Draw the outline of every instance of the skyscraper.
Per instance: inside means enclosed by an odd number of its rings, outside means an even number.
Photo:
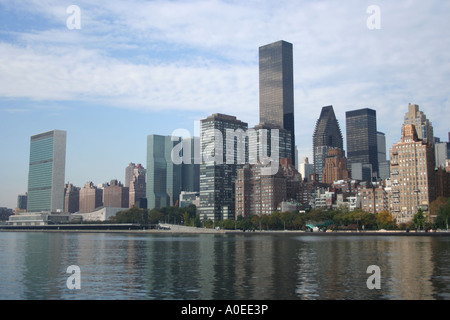
[[[183,137],[183,154],[184,158],[182,166],[182,191],[191,192],[199,192],[200,188],[200,161],[201,163],[199,147],[197,151],[197,145],[200,146],[200,137]]]
[[[389,162],[386,157],[386,138],[384,133],[382,132],[377,132],[377,142],[378,164],[378,177],[383,180],[390,178]]]
[[[382,132],[377,131],[377,156],[379,164],[381,162],[387,161],[386,160],[386,138],[384,133]]]
[[[28,212],[37,212],[48,211],[55,212],[64,209],[65,168],[66,148],[66,131],[55,130],[31,136],[30,149],[27,207]]]
[[[447,159],[450,159],[450,142],[440,142],[434,144],[435,152],[435,159],[437,169],[438,167],[445,168],[445,163]]]
[[[291,158],[293,163],[295,163],[295,141],[294,118],[294,96],[293,73],[293,48],[292,44],[284,41],[278,41],[259,48],[259,81],[260,103],[260,123],[273,124],[288,131],[291,135]]]
[[[130,164],[126,169],[126,179],[130,179],[129,183],[129,207],[131,208],[134,206],[141,208],[147,208],[146,201],[146,171],[144,167],[140,164],[136,165],[134,163],[130,163]]]
[[[366,176],[362,174],[362,180],[371,181],[372,176],[378,176],[378,153],[377,134],[376,111],[368,108],[356,110],[346,112],[346,126],[347,148],[347,160],[350,166],[352,166],[352,177],[356,178],[353,164],[361,164],[361,167],[367,166],[371,167],[372,175]]]
[[[149,209],[165,207],[175,205],[179,198],[182,186],[182,168],[181,164],[174,164],[172,157],[172,151],[177,144],[181,142],[181,138],[169,136],[149,135],[147,143],[147,203]]]
[[[129,164],[125,169],[125,184],[124,182],[125,187],[130,187],[130,184],[133,179],[134,173],[135,175],[136,164],[134,163],[129,163]]]
[[[338,148],[343,149],[343,140],[340,127],[332,106],[327,106],[322,108],[320,116],[316,123],[315,130],[313,136],[313,146],[314,168],[314,173],[318,175],[318,181],[322,183],[322,175],[325,164],[325,159],[327,158],[329,149],[334,148]]]
[[[200,165],[200,204],[199,213],[201,219],[209,219],[215,221],[226,219],[234,219],[235,209],[235,182],[238,165],[247,163],[248,145],[247,132],[248,124],[237,119],[236,117],[222,114],[214,114],[201,121],[201,148],[203,159]]]
[[[436,198],[435,167],[435,159],[432,145],[419,139],[414,125],[403,125],[401,140],[397,144],[393,145],[390,151],[391,166],[392,199],[391,212],[397,223],[407,222],[411,222],[414,215],[420,207],[427,214],[428,208],[430,204]]]
[[[408,111],[405,115],[403,124],[405,125],[410,124],[414,125],[417,133],[418,139],[425,141],[423,142],[434,144],[434,136],[432,123],[428,120],[425,114],[421,111],[419,111],[419,105],[409,103],[408,107]]]
[[[261,123],[249,130],[248,143],[249,163],[254,164],[259,162],[264,164],[271,160],[275,161],[279,163],[279,160],[285,158],[291,158],[292,154],[291,149],[291,135],[289,131],[272,124]]]

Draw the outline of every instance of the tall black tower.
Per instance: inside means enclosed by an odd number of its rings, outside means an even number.
[[[294,118],[294,96],[293,73],[293,45],[285,41],[278,41],[259,48],[259,81],[260,103],[260,123],[266,123],[278,126],[288,131],[291,135],[291,145],[292,163],[295,163],[295,141]]]
[[[363,165],[370,165],[372,170],[372,177],[378,175],[378,157],[377,134],[376,111],[368,108],[346,112],[346,127],[348,165],[359,163]],[[371,177],[367,177],[365,180],[371,179]]]

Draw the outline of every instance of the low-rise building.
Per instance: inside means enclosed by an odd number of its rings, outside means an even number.
[[[18,226],[44,226],[52,224],[57,224],[66,223],[70,222],[73,217],[71,214],[67,213],[43,212],[32,212],[28,213],[24,213],[10,216],[8,222],[7,220],[7,225]]]
[[[99,221],[103,222],[108,220],[112,217],[116,215],[118,212],[126,210],[127,209],[122,208],[106,207],[100,207],[102,208],[97,208],[95,211],[87,213],[78,213],[73,215],[73,217],[77,217],[80,218],[81,216],[82,221]]]
[[[180,207],[187,207],[190,205],[194,205],[197,207],[199,207],[200,203],[200,193],[198,192],[194,192],[182,191],[180,194],[179,208]]]
[[[360,189],[359,193],[361,201],[361,209],[367,212],[372,213],[376,213],[389,211],[389,193],[385,190],[384,186],[381,185],[376,187],[374,186],[366,186]]]

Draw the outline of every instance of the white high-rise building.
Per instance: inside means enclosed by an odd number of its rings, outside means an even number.
[[[66,131],[55,130],[31,136],[30,147],[30,154],[28,184],[27,212],[55,212],[64,210],[65,167],[66,151]]]

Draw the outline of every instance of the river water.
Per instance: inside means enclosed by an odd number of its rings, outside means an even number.
[[[165,300],[183,299],[190,300],[359,300],[363,299],[390,300],[450,300],[450,237],[428,236],[399,236],[313,235],[289,233],[279,234],[240,233],[236,234],[178,234],[38,232],[0,232],[0,300],[78,299]],[[367,281],[371,277],[371,283],[380,283],[380,289],[369,289]],[[69,266],[79,266],[79,273],[74,274],[66,272]],[[378,273],[368,272],[368,266],[379,266]],[[78,283],[78,288],[68,285],[69,277],[72,284]]]

